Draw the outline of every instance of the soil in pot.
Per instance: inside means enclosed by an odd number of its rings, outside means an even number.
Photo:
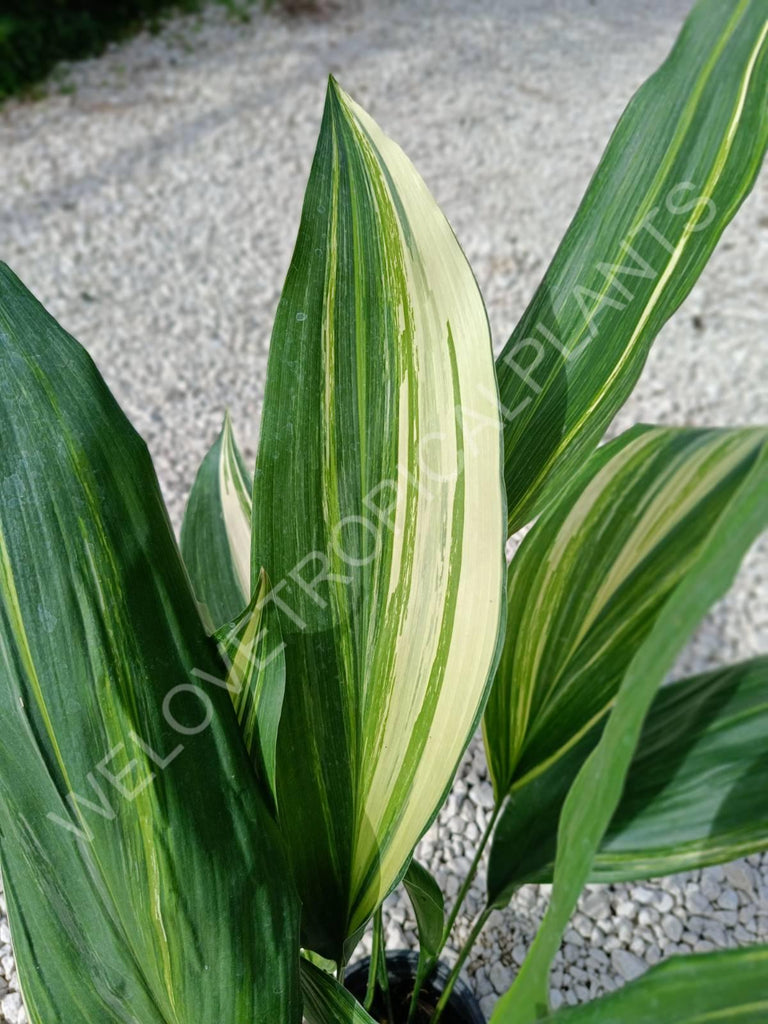
[[[378,1024],[406,1024],[412,995],[418,958],[413,951],[398,951],[387,954],[387,961],[393,1017],[389,1017],[384,999],[378,991],[371,1009],[371,1015]],[[473,995],[465,984],[459,980],[455,987],[448,1004],[441,1017],[441,1024],[485,1024],[485,1020]],[[420,992],[415,1024],[428,1024],[449,974],[446,964],[440,963]],[[365,997],[368,975],[368,958],[348,969],[345,981],[346,986],[362,1004]]]

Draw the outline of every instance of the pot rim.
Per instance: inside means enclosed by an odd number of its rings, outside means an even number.
[[[486,1024],[485,1018],[481,1010],[477,999],[467,983],[460,976],[454,987],[448,1004],[454,1011],[462,1014],[466,1020],[466,1024]],[[410,976],[414,978],[419,957],[418,952],[408,949],[386,951],[386,960],[390,973],[395,965],[407,966]],[[450,969],[444,961],[439,959],[430,977],[439,993],[443,990],[450,974]],[[346,969],[345,976],[345,983],[363,976],[367,978],[370,956],[366,956]]]

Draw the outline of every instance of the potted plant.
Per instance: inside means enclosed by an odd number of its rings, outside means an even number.
[[[588,880],[632,879],[721,861],[768,847],[764,810],[767,657],[662,686],[677,655],[768,521],[768,429],[640,426],[597,446],[636,381],[655,335],[687,294],[757,175],[767,140],[768,20],[764,0],[699,0],[665,64],[632,99],[538,291],[495,363],[483,301],[459,244],[411,163],[364,111],[331,80],[295,250],[276,316],[255,474],[243,464],[229,419],[200,467],[177,548],[148,454],[88,357],[5,266],[0,271],[0,857],[20,982],[33,1024],[185,1024],[189,1021],[432,1024],[477,1020],[458,977],[489,914],[525,881],[552,881],[551,905],[519,974],[493,1014],[493,1024],[659,1020],[756,1019],[768,1000],[768,948],[759,947],[669,961],[619,992],[575,1010],[549,1014],[547,972],[579,894]],[[440,888],[412,852],[444,801],[463,751],[481,721],[496,804],[463,887],[447,915]],[[413,902],[421,950],[415,961],[386,955],[381,903],[402,882]],[[454,965],[440,966],[446,944],[485,853],[489,853],[487,901]],[[374,940],[368,975],[343,981],[351,953],[372,920]],[[535,518],[509,567],[505,540]]]

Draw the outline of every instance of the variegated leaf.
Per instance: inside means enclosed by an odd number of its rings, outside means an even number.
[[[503,542],[505,534],[499,417],[487,318],[473,275],[446,221],[403,152],[332,81],[302,214],[299,237],[277,314],[271,347],[254,493],[253,569],[267,569],[281,613],[288,676],[276,771],[282,824],[304,906],[304,944],[334,959],[342,958],[344,940],[359,929],[399,878],[418,839],[436,814],[479,717],[497,652],[503,610]]]
[[[575,1008],[564,1009],[546,1019],[542,1024],[763,1024],[768,1017],[768,946],[761,946],[690,956],[675,956],[654,967],[645,975],[615,992]]]
[[[31,1024],[179,1024],[190,1020],[299,1022],[298,907],[279,835],[259,792],[226,690],[223,665],[198,616],[146,447],[131,428],[86,353],[53,320],[6,267],[0,265],[0,784],[0,858],[20,982]]]
[[[304,1014],[308,1024],[375,1024],[374,1020],[346,989],[330,975],[307,960],[302,960],[301,969],[301,976],[304,999]]]
[[[599,450],[566,489],[561,500],[539,520],[521,546],[509,569],[506,641],[484,720],[487,753],[498,799],[529,782],[559,759],[608,712],[628,665],[676,586],[695,565],[711,530],[766,444],[766,429],[702,430],[640,427],[632,430]]]
[[[603,882],[631,880],[672,873],[728,861],[768,848],[768,764],[765,757],[765,738],[768,733],[768,657],[763,657],[667,685],[658,693],[649,712],[619,803],[592,865],[590,880]],[[555,854],[558,818],[570,785],[583,761],[598,742],[603,728],[602,721],[571,749],[528,783],[516,788],[503,811],[494,835],[488,870],[489,904],[504,907],[516,887],[525,882],[550,882]]]
[[[540,286],[497,361],[505,434],[505,471],[511,533],[554,498],[599,441],[611,419],[630,394],[657,333],[690,291],[720,236],[753,185],[768,142],[768,15],[765,0],[698,0],[667,60],[634,96],[618,124],[580,206]]]
[[[211,632],[236,618],[248,603],[250,595],[251,499],[252,482],[236,443],[228,413],[220,435],[202,462],[190,495],[181,531],[181,550],[198,600]]]
[[[278,610],[270,600],[271,585],[266,574],[262,569],[252,600],[241,616],[216,634],[225,654],[229,665],[227,684],[233,700],[244,741],[258,774],[266,785],[272,804],[276,807],[276,762],[278,733],[285,690],[285,658]]]
[[[547,1009],[549,968],[605,833],[618,806],[631,760],[641,733],[643,722],[661,682],[673,667],[678,654],[710,606],[726,593],[748,548],[768,524],[768,445],[764,441],[751,456],[741,453],[750,465],[745,474],[736,460],[730,478],[720,485],[731,493],[707,532],[686,574],[675,579],[652,626],[633,647],[632,657],[622,673],[621,683],[600,740],[580,770],[566,798],[560,818],[551,898],[547,913],[514,984],[495,1009],[492,1024],[529,1024],[545,1015]],[[711,458],[733,460],[735,450],[726,455],[722,445],[704,444],[700,457],[708,446],[710,456],[693,460],[700,468],[691,483],[694,492],[706,477]],[[682,492],[677,498],[682,508],[674,513],[685,523],[686,496]],[[665,519],[671,512],[656,501],[656,511]],[[738,436],[741,432],[719,432],[723,438]],[[696,525],[687,518],[689,531]],[[631,450],[632,441],[622,451]],[[610,538],[601,534],[606,545]],[[732,487],[734,475],[739,483]]]

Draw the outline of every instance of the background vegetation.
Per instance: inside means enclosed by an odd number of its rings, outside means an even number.
[[[134,32],[147,25],[156,27],[163,15],[176,11],[194,11],[202,8],[203,0],[0,0],[0,100],[43,79],[59,60],[74,60],[96,55],[101,52],[109,42]],[[223,0],[226,6],[236,8],[241,14],[251,0]],[[268,6],[268,0],[261,0]]]

